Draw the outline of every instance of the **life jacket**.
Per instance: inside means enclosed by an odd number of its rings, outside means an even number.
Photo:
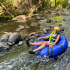
[[[50,36],[49,41],[50,43],[54,43],[56,41],[57,35],[58,34],[54,34],[53,30]]]

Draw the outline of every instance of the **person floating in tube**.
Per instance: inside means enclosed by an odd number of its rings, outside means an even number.
[[[36,45],[34,46],[41,46],[36,49],[28,52],[31,54],[34,54],[35,52],[40,50],[44,48],[46,46],[53,47],[53,45],[54,45],[58,42],[60,37],[59,33],[60,29],[59,27],[54,27],[54,29],[50,35],[49,36],[41,37],[37,38],[40,39],[49,39],[49,41],[44,41],[36,43],[29,43],[29,45],[34,45],[32,46]]]

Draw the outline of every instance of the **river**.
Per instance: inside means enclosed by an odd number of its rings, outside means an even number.
[[[14,46],[9,50],[6,52],[1,52],[0,55],[0,70],[70,70],[69,68],[70,66],[70,16],[58,16],[56,17],[51,17],[52,20],[56,20],[55,19],[60,22],[61,20],[62,22],[63,27],[64,25],[65,30],[62,34],[66,36],[68,40],[68,44],[69,42],[68,47],[68,48],[65,53],[64,53],[58,57],[58,60],[54,60],[52,57],[51,59],[44,57],[42,57],[38,55],[31,55],[27,52],[33,48],[31,48],[27,47],[24,41],[22,46]],[[38,27],[32,26],[31,26],[28,24],[34,22],[32,21],[33,22],[23,23],[18,23],[14,21],[8,21],[4,20],[6,21],[1,21],[0,24],[0,37],[2,36],[4,32],[15,32],[16,28],[18,28],[19,25],[29,26],[29,28],[23,28],[25,29],[20,32],[21,34],[25,33],[23,34],[29,34],[29,33],[37,30],[38,28],[39,30],[39,25]],[[63,18],[67,20],[65,21],[63,21]],[[41,21],[45,22],[44,20]],[[58,25],[57,23],[56,25]],[[36,22],[37,24],[37,21]]]

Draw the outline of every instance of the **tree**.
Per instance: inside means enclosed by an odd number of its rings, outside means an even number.
[[[32,0],[28,0],[29,6],[32,7]]]
[[[57,5],[56,4],[57,4],[56,1],[57,0],[55,0],[55,9]]]

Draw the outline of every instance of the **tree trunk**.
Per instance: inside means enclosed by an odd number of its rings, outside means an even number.
[[[31,6],[32,8],[32,0],[28,0],[30,8]]]
[[[55,9],[56,7],[56,0],[55,1]]]

